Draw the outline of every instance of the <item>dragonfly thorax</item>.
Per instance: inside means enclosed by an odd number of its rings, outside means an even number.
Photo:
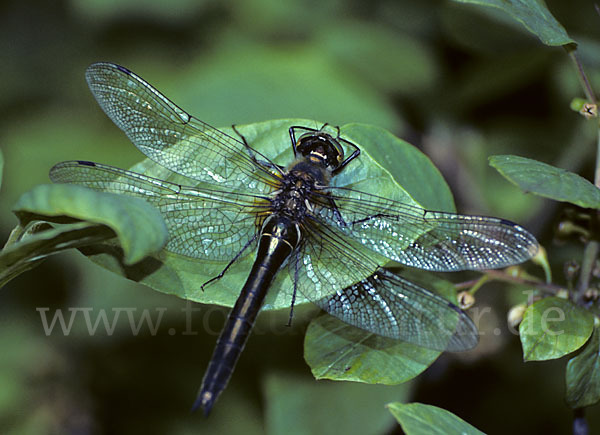
[[[313,164],[304,160],[295,163],[284,176],[281,181],[280,189],[276,191],[274,196],[271,201],[272,213],[289,217],[295,223],[302,222],[307,214],[312,210],[311,199],[315,191],[321,190],[328,184],[330,176],[329,171],[321,166]]]

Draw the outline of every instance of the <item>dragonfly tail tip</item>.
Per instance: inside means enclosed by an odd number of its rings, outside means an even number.
[[[194,403],[191,409],[192,413],[196,411],[200,408],[202,408],[202,411],[205,417],[208,417],[212,408],[214,404],[213,395],[208,392],[199,394]]]

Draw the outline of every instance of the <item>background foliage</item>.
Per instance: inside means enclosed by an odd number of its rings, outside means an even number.
[[[74,0],[53,2],[4,2],[0,9],[0,49],[5,60],[0,71],[0,142],[5,166],[0,194],[0,232],[4,241],[17,221],[10,211],[20,194],[47,180],[48,169],[57,161],[73,159],[92,160],[126,168],[143,157],[97,107],[82,77],[86,66],[101,59],[123,64],[144,77],[189,112],[217,127],[290,117],[326,120],[334,125],[361,122],[384,127],[419,147],[433,159],[451,185],[459,212],[503,216],[525,225],[549,248],[562,205],[523,194],[486,164],[489,154],[515,154],[549,163],[593,179],[595,128],[569,109],[570,100],[582,94],[572,65],[562,49],[547,47],[508,16],[495,11],[452,2],[395,0],[357,1],[141,1]],[[262,433],[334,431],[346,426],[357,433],[386,433],[398,429],[384,403],[418,401],[447,409],[485,432],[566,432],[573,416],[564,402],[566,358],[551,363],[523,362],[521,345],[504,320],[507,309],[525,298],[521,289],[490,285],[478,293],[478,306],[492,308],[481,320],[482,342],[474,351],[457,355],[444,354],[426,373],[410,384],[393,387],[314,381],[302,357],[302,342],[306,319],[300,312],[293,328],[284,328],[288,312],[263,315],[229,386],[209,419],[187,414],[227,310],[197,306],[192,315],[194,336],[188,333],[187,303],[118,278],[73,252],[51,258],[0,291],[0,433],[144,432],[181,434],[198,431]],[[547,1],[549,9],[579,44],[579,54],[593,83],[597,83],[600,54],[600,19],[589,1]],[[145,308],[155,318],[162,312],[162,321],[154,334],[145,327],[135,336],[123,311],[112,335],[100,329],[90,336],[81,311],[75,316],[71,333],[44,335],[39,309],[46,309],[49,317],[59,308],[68,316],[70,307],[88,307],[93,321],[101,310],[136,309],[136,321]],[[563,284],[563,261],[580,257],[580,246],[565,242],[550,255],[556,281]],[[600,428],[595,405],[589,413],[591,428]]]

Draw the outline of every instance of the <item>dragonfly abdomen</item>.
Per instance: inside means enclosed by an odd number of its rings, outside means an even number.
[[[192,410],[202,407],[206,416],[221,392],[225,389],[241,353],[245,345],[268,290],[277,272],[281,266],[296,247],[300,239],[299,227],[287,217],[278,215],[273,215],[264,223],[255,261],[249,276],[228,316],[226,323],[220,335],[202,383],[197,399]]]

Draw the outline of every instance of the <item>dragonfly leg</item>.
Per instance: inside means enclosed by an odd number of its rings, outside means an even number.
[[[246,250],[258,237],[258,233],[256,233],[242,248],[218,275],[210,279],[201,285],[201,289],[203,292],[205,287],[209,284],[222,278],[230,267],[239,259]]]
[[[337,140],[341,141],[347,144],[353,148],[354,149],[353,153],[342,162],[339,167],[335,169],[332,173],[334,175],[338,174],[344,168],[353,160],[360,155],[360,150],[357,145],[347,140],[340,137],[339,134],[339,126],[338,129],[338,135]]]
[[[396,216],[391,214],[377,213],[378,214],[374,214],[362,219],[350,222],[350,225],[353,225],[363,223],[374,219],[385,218],[393,218]]]
[[[296,148],[296,142],[295,131],[297,128],[301,128],[302,127],[295,126],[291,126],[289,129],[290,140],[291,140],[294,155],[295,157],[297,153]]]
[[[330,207],[334,214],[334,216],[340,226],[346,227],[348,225],[344,220],[333,198],[329,197],[328,196],[328,201],[330,205]]]
[[[240,137],[245,146],[250,158],[257,164],[263,166],[273,169],[278,170],[278,172],[283,171],[285,167],[266,161],[261,161],[256,158],[254,151],[250,146],[248,142],[245,137],[238,131],[237,127],[233,123],[232,128],[236,134]]]

